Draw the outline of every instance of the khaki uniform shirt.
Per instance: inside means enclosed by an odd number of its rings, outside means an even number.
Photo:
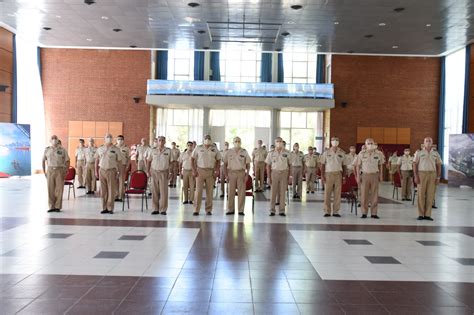
[[[122,164],[126,166],[128,163],[130,155],[130,148],[128,146],[124,145],[121,146],[117,145],[118,149],[119,148],[122,155]]]
[[[298,153],[294,152],[295,151],[291,152],[291,165],[295,167],[301,167],[303,166],[304,158],[304,154],[300,151],[299,150]]]
[[[85,158],[87,163],[93,163],[95,162],[97,149],[96,147],[88,147],[84,149]]]
[[[114,145],[107,147],[106,145],[102,145],[102,146],[98,148],[96,154],[96,158],[99,158],[99,167],[106,170],[110,169],[114,169],[118,170],[119,168],[118,167],[122,161],[122,154],[119,148]]]
[[[320,159],[320,163],[324,165],[325,165],[325,172],[342,172],[343,170],[343,165],[346,165],[346,156],[345,152],[341,149],[337,148],[335,152],[331,147],[330,149],[325,151],[321,156]]]
[[[144,146],[140,144],[141,145],[137,145],[136,151],[138,155],[138,161],[142,161],[146,160],[148,151],[150,148],[150,146],[146,145]]]
[[[425,148],[416,152],[414,158],[414,163],[418,163],[418,171],[436,171],[436,165],[442,163],[441,158],[439,154],[436,150],[432,149],[428,152]]]
[[[255,162],[265,162],[266,158],[268,154],[267,150],[263,148],[255,148],[252,153],[252,156]]]
[[[356,164],[357,166],[361,167],[362,174],[363,173],[371,174],[376,173],[380,172],[379,171],[379,165],[382,165],[384,163],[384,159],[383,155],[380,151],[376,150],[372,151],[364,150],[359,153],[357,157]]]
[[[319,160],[319,156],[318,156],[313,153],[312,155],[308,154],[307,153],[304,157],[304,163],[307,168],[313,168],[317,167],[317,164]]]
[[[223,158],[228,151],[230,149],[226,149],[219,151],[221,157],[220,164],[222,166],[224,165],[224,161]]]
[[[178,148],[172,149],[172,148],[170,149],[171,153],[171,162],[179,161],[180,154],[180,150]]]
[[[291,164],[291,152],[285,149],[281,150],[280,152],[276,150],[270,152],[267,156],[266,160],[266,164],[272,165],[271,166],[271,170],[280,171],[288,170]]]
[[[413,162],[414,158],[412,156],[408,155],[409,156],[403,155],[398,159],[397,164],[400,165],[400,170],[405,171],[409,171],[413,170]]]
[[[197,167],[200,168],[210,169],[214,169],[216,161],[220,161],[221,160],[221,156],[220,152],[216,149],[216,147],[211,145],[207,148],[203,145],[198,145],[193,152],[192,156],[197,162]]]
[[[391,165],[395,165],[398,164],[399,157],[397,156],[390,156],[389,161],[389,162]]]
[[[230,149],[225,152],[223,159],[224,163],[227,163],[227,169],[233,171],[235,171],[246,170],[247,166],[247,164],[249,164],[251,160],[249,155],[247,151],[246,150],[241,148],[238,151],[234,149]]]
[[[78,161],[83,160],[85,160],[85,149],[87,148],[83,147],[77,147],[75,151],[75,157],[76,157]]]
[[[44,153],[44,157],[46,159],[48,167],[66,167],[67,163],[70,159],[67,152],[63,147],[59,146],[55,147],[51,146],[49,146],[45,149]]]
[[[171,149],[166,147],[161,150],[158,148],[154,148],[150,150],[147,156],[147,161],[151,161],[151,169],[158,171],[161,171],[168,170],[171,160]]]
[[[347,168],[353,170],[355,166],[354,162],[355,162],[357,158],[357,154],[355,154],[347,153],[345,158],[346,160],[346,162]]]
[[[184,170],[192,170],[192,152],[186,151],[179,156],[179,162],[182,163],[182,166]]]

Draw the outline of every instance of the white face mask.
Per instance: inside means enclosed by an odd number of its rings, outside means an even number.
[[[124,141],[123,139],[118,139],[117,142],[119,145],[122,145]]]
[[[355,149],[350,149],[350,153],[355,153]]]
[[[366,147],[367,150],[371,150],[375,149],[375,145],[373,144],[367,144]]]
[[[112,138],[110,137],[106,137],[105,139],[105,143],[108,144],[112,143]]]
[[[337,140],[332,140],[331,143],[331,145],[335,147],[339,145],[339,141]]]
[[[93,147],[94,145],[94,143],[93,142],[89,142],[89,147]]]
[[[50,143],[52,144],[50,145],[56,146],[58,144],[58,140],[56,139],[51,139]]]
[[[204,142],[205,145],[211,145],[212,143],[210,139],[205,139]]]
[[[409,155],[410,153],[410,151],[405,151],[404,153],[405,155]]]
[[[239,142],[234,142],[234,147],[236,148],[240,148],[241,147],[241,143]]]
[[[294,150],[295,151],[299,151],[299,147],[295,147]]]
[[[277,142],[275,146],[277,148],[283,148],[283,143],[281,142]]]

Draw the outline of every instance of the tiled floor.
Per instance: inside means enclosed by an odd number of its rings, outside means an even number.
[[[75,199],[64,200],[64,212],[47,215],[44,176],[30,178],[0,180],[0,314],[9,314],[176,314],[473,314],[474,308],[474,215],[472,208],[473,192],[439,186],[437,198],[438,209],[434,211],[434,222],[416,221],[416,208],[409,203],[391,200],[391,185],[381,185],[380,220],[363,220],[350,213],[350,206],[343,204],[342,218],[322,218],[322,192],[304,198],[301,202],[290,201],[286,217],[268,217],[268,193],[256,197],[254,213],[248,198],[245,217],[225,215],[224,201],[216,197],[213,216],[192,217],[192,206],[181,206],[177,189],[172,189],[168,216],[151,216],[150,211],[141,213],[139,199],[132,199],[131,210],[122,212],[120,207],[114,215],[99,215],[100,200],[96,197],[86,197],[80,189]]]

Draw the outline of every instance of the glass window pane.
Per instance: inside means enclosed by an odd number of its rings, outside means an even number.
[[[293,61],[302,61],[306,62],[307,60],[307,54],[305,53],[293,53]]]
[[[291,127],[294,128],[306,128],[306,113],[304,112],[294,112],[292,113],[291,114]]]
[[[290,128],[291,126],[291,112],[280,112],[280,126],[283,128]]]
[[[240,121],[240,111],[238,110],[226,110],[225,113],[225,122],[227,126],[240,126],[241,122]]]
[[[307,128],[316,128],[317,120],[317,112],[308,112],[307,115]]]
[[[301,150],[305,152],[307,151],[308,146],[313,146],[314,144],[314,129],[292,129],[291,132],[291,145],[295,144],[293,143],[298,143]]]
[[[226,76],[240,76],[240,72],[241,68],[240,62],[232,61],[227,61],[226,66]]]
[[[280,137],[285,141],[287,142],[287,147],[288,149],[288,144],[289,144],[291,140],[290,135],[290,129],[281,129],[280,133]]]
[[[223,110],[210,110],[210,125],[213,126],[224,126],[225,124],[225,111]]]
[[[254,61],[244,61],[242,62],[241,63],[242,75],[247,76],[256,76],[256,62]]]
[[[189,75],[189,60],[185,59],[176,59],[175,62],[175,75]]]
[[[185,110],[175,109],[174,112],[174,125],[183,125],[187,126],[189,124],[188,121],[188,110],[184,109]]]
[[[307,68],[308,64],[305,62],[294,62],[293,65],[293,77],[306,78],[307,76]]]
[[[270,122],[271,120],[271,115],[270,111],[256,111],[255,114],[255,126],[258,127],[264,127],[269,128],[271,124]]]

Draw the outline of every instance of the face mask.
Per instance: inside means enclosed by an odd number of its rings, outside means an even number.
[[[241,143],[239,142],[234,142],[234,147],[236,148],[240,148],[241,147]]]
[[[370,144],[366,145],[366,147],[367,150],[371,150],[375,149],[374,145],[373,144]]]
[[[124,140],[120,139],[118,139],[117,142],[119,145],[122,145]]]
[[[281,142],[277,142],[275,146],[277,147],[275,148],[283,148],[283,143]]]
[[[259,144],[257,145],[259,149],[260,148],[262,147],[262,144]]]
[[[52,139],[51,141],[51,145],[56,146],[58,144],[58,140],[56,139]]]
[[[89,146],[92,147],[94,146],[94,143],[93,142],[89,142]]]
[[[211,145],[211,143],[212,143],[210,139],[205,139],[204,142],[205,145]]]
[[[410,151],[405,151],[404,153],[405,155],[409,155],[410,153]]]
[[[112,138],[110,137],[106,137],[105,139],[105,143],[108,144],[112,143]]]
[[[297,151],[299,150],[299,147],[295,147],[294,150]]]
[[[331,143],[331,145],[335,147],[339,145],[339,141],[337,140],[332,140]]]
[[[224,146],[225,150],[228,150],[229,146],[227,145]]]
[[[377,149],[378,147],[378,145],[374,144],[373,147],[373,149]]]
[[[355,153],[355,149],[350,149],[350,153]]]

